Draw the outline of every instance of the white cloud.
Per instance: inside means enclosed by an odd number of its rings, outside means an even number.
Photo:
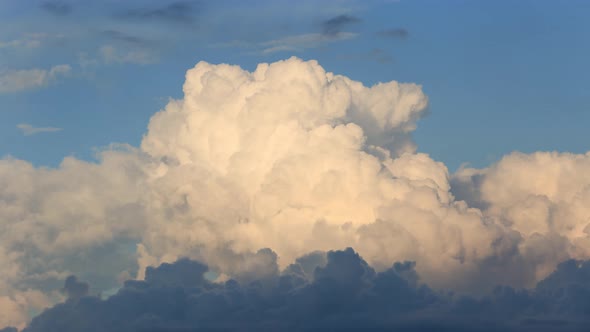
[[[537,152],[531,154],[513,153],[504,157],[501,161],[484,170],[462,169],[454,177],[455,186],[470,196],[459,198],[468,200],[472,197],[479,199],[474,203],[484,206],[483,213],[502,221],[525,239],[519,244],[519,248],[527,263],[531,265],[537,280],[544,277],[554,270],[555,266],[566,258],[585,259],[590,258],[590,175],[590,153],[580,154],[549,152]]]
[[[26,123],[22,123],[17,125],[17,128],[22,131],[23,135],[27,136],[34,135],[40,133],[57,132],[62,130],[62,128],[52,127],[36,127],[32,125]]]
[[[37,69],[15,70],[0,72],[0,93],[10,93],[43,87],[48,85],[56,80],[69,74],[71,70],[70,65],[56,65],[49,69]]]

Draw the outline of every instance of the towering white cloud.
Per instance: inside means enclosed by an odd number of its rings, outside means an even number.
[[[474,292],[500,283],[531,287],[567,258],[588,259],[590,155],[538,153],[530,155],[514,154],[484,170],[465,169],[451,176],[444,165],[417,151],[410,135],[427,107],[427,99],[418,85],[389,82],[369,87],[345,77],[326,72],[315,62],[293,58],[270,64],[261,64],[252,73],[235,66],[200,63],[187,72],[183,99],[173,100],[152,118],[140,148],[114,147],[103,152],[97,164],[66,157],[58,169],[36,168],[23,160],[5,159],[0,161],[0,263],[4,270],[0,277],[0,313],[0,325],[22,322],[28,311],[64,297],[54,292],[68,275],[75,274],[92,285],[91,293],[116,287],[118,282],[131,276],[144,277],[144,268],[187,256],[207,263],[221,279],[229,277],[248,280],[274,275],[305,253],[353,247],[373,266],[383,271],[397,261],[414,260],[421,279],[435,287]]]

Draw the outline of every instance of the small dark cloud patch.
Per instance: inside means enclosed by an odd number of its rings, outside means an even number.
[[[392,39],[404,39],[408,38],[409,34],[408,30],[407,30],[403,28],[391,28],[393,29],[388,29],[382,30],[377,32],[377,35],[380,37]]]
[[[104,36],[112,40],[122,42],[139,46],[143,46],[151,43],[150,41],[141,37],[136,36],[117,30],[110,29],[108,30],[103,30],[102,33]]]
[[[349,15],[340,15],[329,19],[322,22],[321,27],[322,25],[322,33],[325,35],[332,36],[336,35],[341,32],[344,27],[354,24],[360,23],[361,19],[357,17]]]
[[[299,259],[282,273],[276,272],[273,276],[241,282],[231,279],[223,283],[214,283],[205,278],[207,265],[187,259],[146,269],[145,281],[130,280],[114,295],[106,299],[87,295],[88,286],[72,277],[66,279],[69,300],[48,309],[33,319],[24,332],[66,331],[242,331],[257,330],[280,331],[360,330],[383,331],[582,331],[590,322],[590,262],[567,261],[535,289],[527,290],[498,286],[489,294],[483,297],[459,296],[448,292],[436,291],[421,282],[412,262],[397,263],[383,272],[377,272],[350,248],[345,250],[310,254]],[[14,332],[10,328],[0,332]]]
[[[393,63],[394,61],[393,57],[389,53],[382,49],[378,48],[373,48],[369,53],[369,57],[373,60],[379,63],[384,64]]]
[[[83,297],[88,295],[89,287],[88,283],[78,281],[77,277],[72,275],[66,278],[63,290],[69,300],[77,300]]]
[[[197,2],[181,1],[176,1],[160,7],[130,9],[122,13],[116,15],[118,18],[139,21],[151,21],[156,20],[168,22],[184,23],[186,24],[193,23],[195,18],[195,14],[197,10]]]
[[[65,16],[71,13],[72,11],[72,6],[68,3],[60,1],[46,1],[42,3],[41,3],[40,7],[44,10],[54,15],[59,16]]]

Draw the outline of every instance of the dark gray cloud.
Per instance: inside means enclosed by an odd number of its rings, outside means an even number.
[[[156,7],[136,8],[125,11],[116,15],[118,18],[131,20],[144,21],[150,21],[157,20],[169,22],[186,23],[191,23],[194,21],[198,3],[194,1],[174,1],[176,2],[169,3],[163,6]]]
[[[388,29],[382,30],[377,32],[377,35],[384,38],[395,39],[405,39],[409,36],[409,32],[405,29],[403,28],[391,28],[393,29]]]
[[[83,297],[88,295],[89,287],[88,283],[78,281],[77,277],[72,275],[66,278],[63,290],[69,300],[77,300]]]
[[[42,3],[41,3],[40,7],[44,10],[54,15],[59,16],[65,16],[71,13],[72,9],[72,6],[68,3],[60,1],[46,1]]]
[[[331,36],[336,35],[341,32],[344,27],[353,24],[360,23],[361,19],[357,17],[349,15],[340,15],[329,19],[322,22],[321,27],[322,25],[322,33],[325,35],[329,35]]]
[[[561,264],[556,271],[532,290],[520,290],[498,285],[489,295],[478,298],[437,291],[421,283],[412,262],[397,263],[383,272],[377,272],[350,248],[345,250],[310,254],[299,259],[282,273],[276,273],[273,277],[241,283],[233,279],[221,284],[209,282],[205,276],[207,265],[186,259],[146,270],[146,281],[127,281],[116,294],[106,299],[90,296],[79,296],[76,301],[69,300],[47,310],[32,320],[25,332],[68,331],[200,331],[295,330],[300,331],[369,329],[377,331],[579,331],[590,322],[590,262],[567,261]],[[75,286],[76,295],[84,295],[77,280],[68,278],[65,289]]]

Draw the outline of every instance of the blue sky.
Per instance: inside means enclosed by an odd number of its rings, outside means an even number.
[[[304,59],[317,59],[325,69],[370,84],[392,80],[420,83],[430,100],[430,114],[420,122],[414,135],[419,150],[446,164],[452,171],[464,162],[482,168],[512,151],[558,150],[578,153],[587,151],[587,126],[590,121],[590,103],[588,99],[590,46],[590,1],[326,1],[321,3],[310,1],[215,1],[189,2],[152,1],[50,2],[0,1],[0,77],[34,69],[46,71],[44,81],[19,88],[7,88],[0,92],[0,156],[11,156],[45,166],[57,166],[66,155],[91,160],[96,149],[117,142],[139,145],[150,116],[165,105],[169,97],[180,98],[185,71],[201,60],[216,63],[232,63],[252,70],[258,62],[270,62],[296,55]],[[49,130],[24,133],[19,123]],[[67,70],[49,72],[58,65],[68,65]]]
[[[102,0],[0,0],[0,267],[0,326],[30,327],[24,331],[85,331],[104,323],[141,329],[147,324],[179,327],[241,325],[245,316],[267,326],[297,327],[304,316],[311,327],[330,326],[340,316],[339,326],[432,326],[511,330],[577,330],[588,321],[590,283],[590,153],[588,148],[590,53],[590,1],[363,0]],[[221,62],[256,72],[251,75]]]

